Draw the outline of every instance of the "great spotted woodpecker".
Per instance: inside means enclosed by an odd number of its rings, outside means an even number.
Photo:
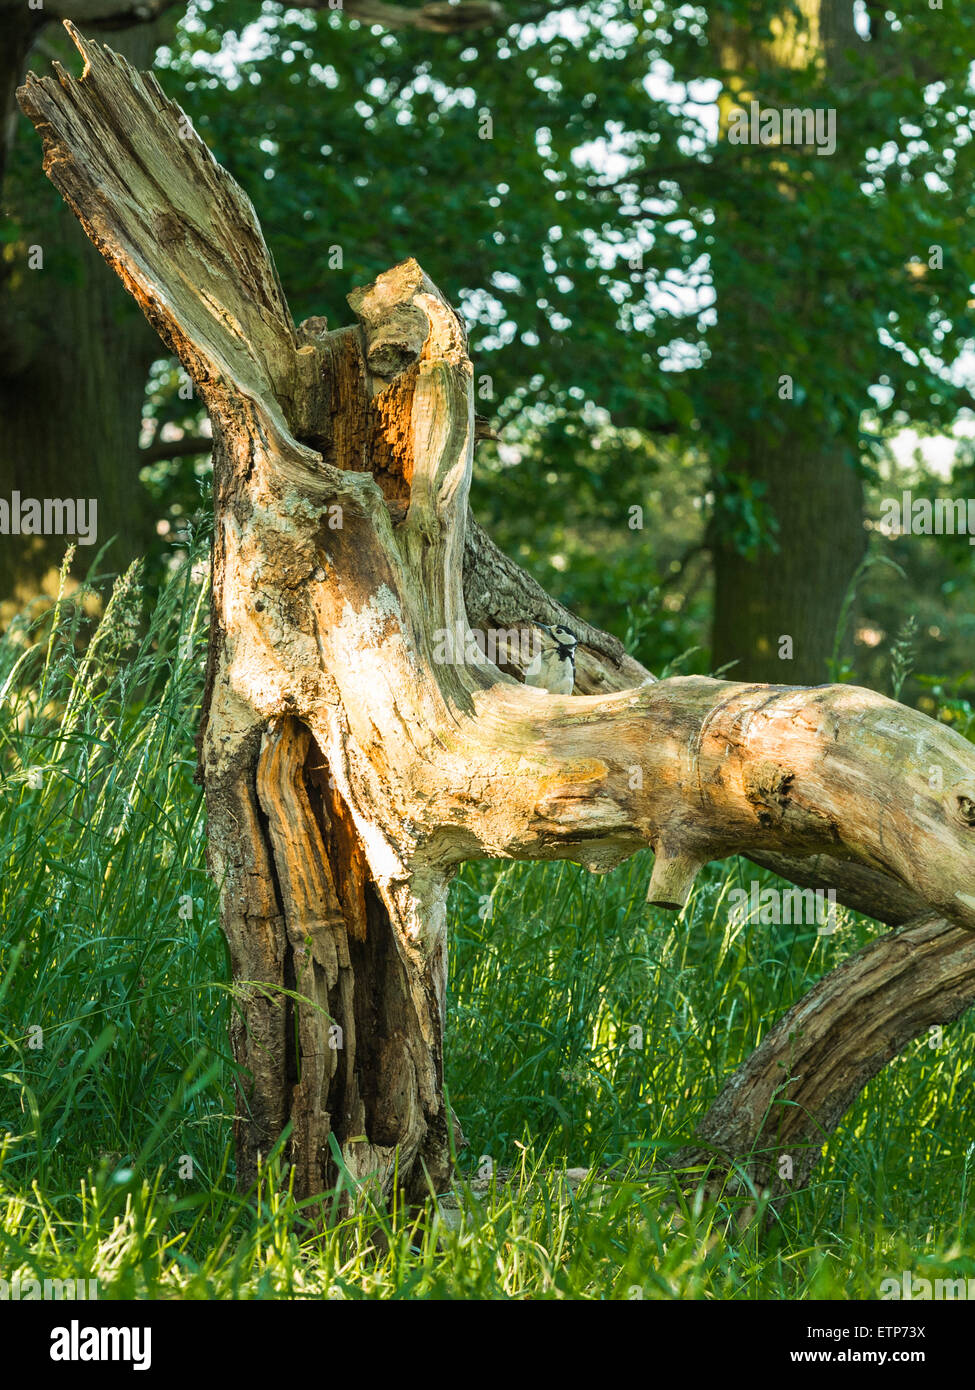
[[[551,626],[541,623],[534,623],[546,636],[537,655],[525,671],[525,683],[555,694],[571,694],[574,686],[575,674],[575,656],[577,640],[574,634],[561,624]]]

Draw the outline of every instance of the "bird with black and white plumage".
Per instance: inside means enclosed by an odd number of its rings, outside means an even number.
[[[535,626],[545,634],[540,649],[526,669],[524,675],[525,683],[553,694],[571,695],[575,680],[575,660],[577,637],[560,622],[550,626],[536,621]]]

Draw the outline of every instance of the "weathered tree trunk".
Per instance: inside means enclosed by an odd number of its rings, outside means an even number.
[[[201,390],[214,424],[216,510],[211,641],[200,759],[209,813],[210,857],[239,992],[235,1047],[244,1077],[237,1150],[243,1182],[291,1121],[290,1155],[302,1195],[329,1189],[341,1165],[387,1192],[399,1181],[411,1197],[448,1180],[451,1141],[442,1092],[447,887],[458,865],[471,857],[570,858],[603,872],[646,844],[656,852],[648,900],[673,907],[684,902],[701,864],[740,851],[838,889],[838,896],[902,921],[925,910],[966,949],[974,931],[975,750],[954,732],[865,689],[756,686],[694,677],[655,681],[608,638],[581,625],[580,695],[557,697],[519,683],[465,639],[472,625],[505,628],[509,644],[555,606],[467,520],[473,437],[472,371],[460,322],[415,261],[406,261],[348,297],[356,324],[330,332],[316,319],[296,331],[248,200],[195,136],[180,135],[180,113],[149,76],[75,35],[86,62],[83,78],[29,79],[20,101],[45,138],[47,172]],[[956,998],[949,981],[931,1004]]]

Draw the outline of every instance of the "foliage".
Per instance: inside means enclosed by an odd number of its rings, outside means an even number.
[[[890,440],[910,424],[926,435],[947,430],[970,398],[955,363],[973,339],[973,253],[964,235],[973,184],[969,57],[975,49],[975,14],[958,5],[936,14],[895,3],[863,21],[826,69],[782,56],[780,3],[738,0],[711,7],[601,0],[569,10],[537,3],[503,28],[450,37],[369,28],[329,10],[314,12],[250,0],[196,1],[157,63],[207,141],[253,196],[297,317],[325,313],[334,326],[349,320],[345,294],[403,256],[416,255],[468,318],[479,410],[501,427],[501,444],[480,446],[472,502],[501,545],[522,557],[558,595],[622,637],[630,609],[652,617],[655,640],[640,652],[655,667],[698,644],[697,669],[708,669],[709,522],[747,556],[813,542],[769,509],[747,454],[757,439],[787,466],[803,438],[839,451],[875,483],[890,460]],[[837,150],[735,145],[718,132],[732,94],[771,105],[835,110]],[[971,554],[952,551],[926,567],[927,595],[952,588],[957,597],[935,626],[954,647],[963,611],[975,607]],[[859,676],[878,675],[863,644],[851,653]],[[874,573],[886,605],[897,604],[890,574]],[[649,517],[644,532],[626,524],[634,505]],[[783,371],[795,381],[794,399],[778,398]],[[881,631],[893,637],[903,617],[889,613]],[[148,413],[168,419],[165,394]],[[187,473],[171,466],[171,487]]]
[[[335,327],[350,320],[345,294],[403,256],[416,255],[468,319],[479,410],[501,427],[501,442],[479,447],[472,504],[502,546],[529,562],[551,589],[621,637],[634,613],[648,635],[640,656],[657,668],[697,645],[696,669],[708,670],[710,583],[707,544],[715,527],[747,557],[815,542],[769,506],[749,454],[760,447],[789,468],[797,445],[812,438],[860,469],[871,486],[871,507],[892,466],[891,441],[910,424],[924,437],[945,432],[972,399],[963,367],[973,336],[975,261],[965,230],[972,209],[971,62],[975,16],[970,7],[868,6],[826,65],[795,58],[806,35],[795,6],[783,7],[799,26],[785,43],[780,0],[731,0],[714,6],[598,0],[568,10],[536,0],[504,25],[454,37],[366,26],[337,11],[288,7],[265,0],[192,0],[156,61],[161,80],[254,200],[297,318],[324,313]],[[853,675],[879,685],[881,655],[856,638],[864,627],[890,640],[902,624],[904,597],[923,593],[918,652],[922,670],[967,669],[975,594],[971,551],[961,546],[919,546],[909,591],[878,570],[864,588],[846,655]],[[731,99],[836,111],[837,147],[735,145],[726,138]],[[200,509],[202,456],[152,463],[142,478],[168,539],[186,544],[185,525]],[[199,432],[201,407],[179,396],[180,375],[170,359],[156,366],[146,397],[144,438]],[[23,130],[8,178],[38,237],[57,210],[57,195],[39,175],[36,137]],[[952,491],[971,486],[970,460],[961,451]],[[146,568],[151,591],[165,566],[162,541]],[[793,400],[779,397],[782,372],[796,384]],[[44,42],[74,62],[52,27]],[[642,531],[627,524],[634,505],[648,518]],[[60,257],[53,273],[70,275],[70,257]],[[832,527],[827,496],[819,530]]]

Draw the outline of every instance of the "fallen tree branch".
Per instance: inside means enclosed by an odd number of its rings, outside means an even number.
[[[410,28],[440,34],[464,33],[507,22],[507,17],[502,6],[494,0],[433,0],[418,7],[391,4],[381,0],[343,0],[342,9],[346,15],[363,23],[379,25],[388,29]],[[303,0],[307,7],[318,9],[332,8],[326,0]]]
[[[0,0],[0,13],[30,10],[38,28],[50,22],[69,21],[96,30],[103,29],[120,30],[137,25],[151,23],[176,4],[178,0],[44,0],[43,4],[28,7],[24,0]]]
[[[344,0],[339,9],[346,15],[367,24],[380,25],[388,29],[410,28],[440,34],[463,33],[506,22],[505,10],[495,0],[431,0],[421,6],[399,5],[379,0]],[[154,21],[176,4],[178,0],[47,0],[33,10],[38,26],[50,21],[67,21],[94,30],[117,30]],[[336,10],[327,0],[296,0],[296,8]],[[27,9],[26,0],[0,0],[0,12]]]
[[[868,1081],[912,1041],[956,1019],[975,1003],[975,939],[971,934],[931,917],[906,925],[865,946],[822,979],[770,1029],[760,1045],[729,1080],[697,1130],[694,1143],[673,1158],[677,1168],[712,1165],[711,1189],[750,1192],[753,1185],[773,1201],[798,1190],[807,1182],[825,1142]]]
[[[157,441],[139,450],[139,465],[143,466],[158,461],[174,459],[180,457],[211,453],[213,448],[213,439],[209,436],[184,436],[179,439]]]

